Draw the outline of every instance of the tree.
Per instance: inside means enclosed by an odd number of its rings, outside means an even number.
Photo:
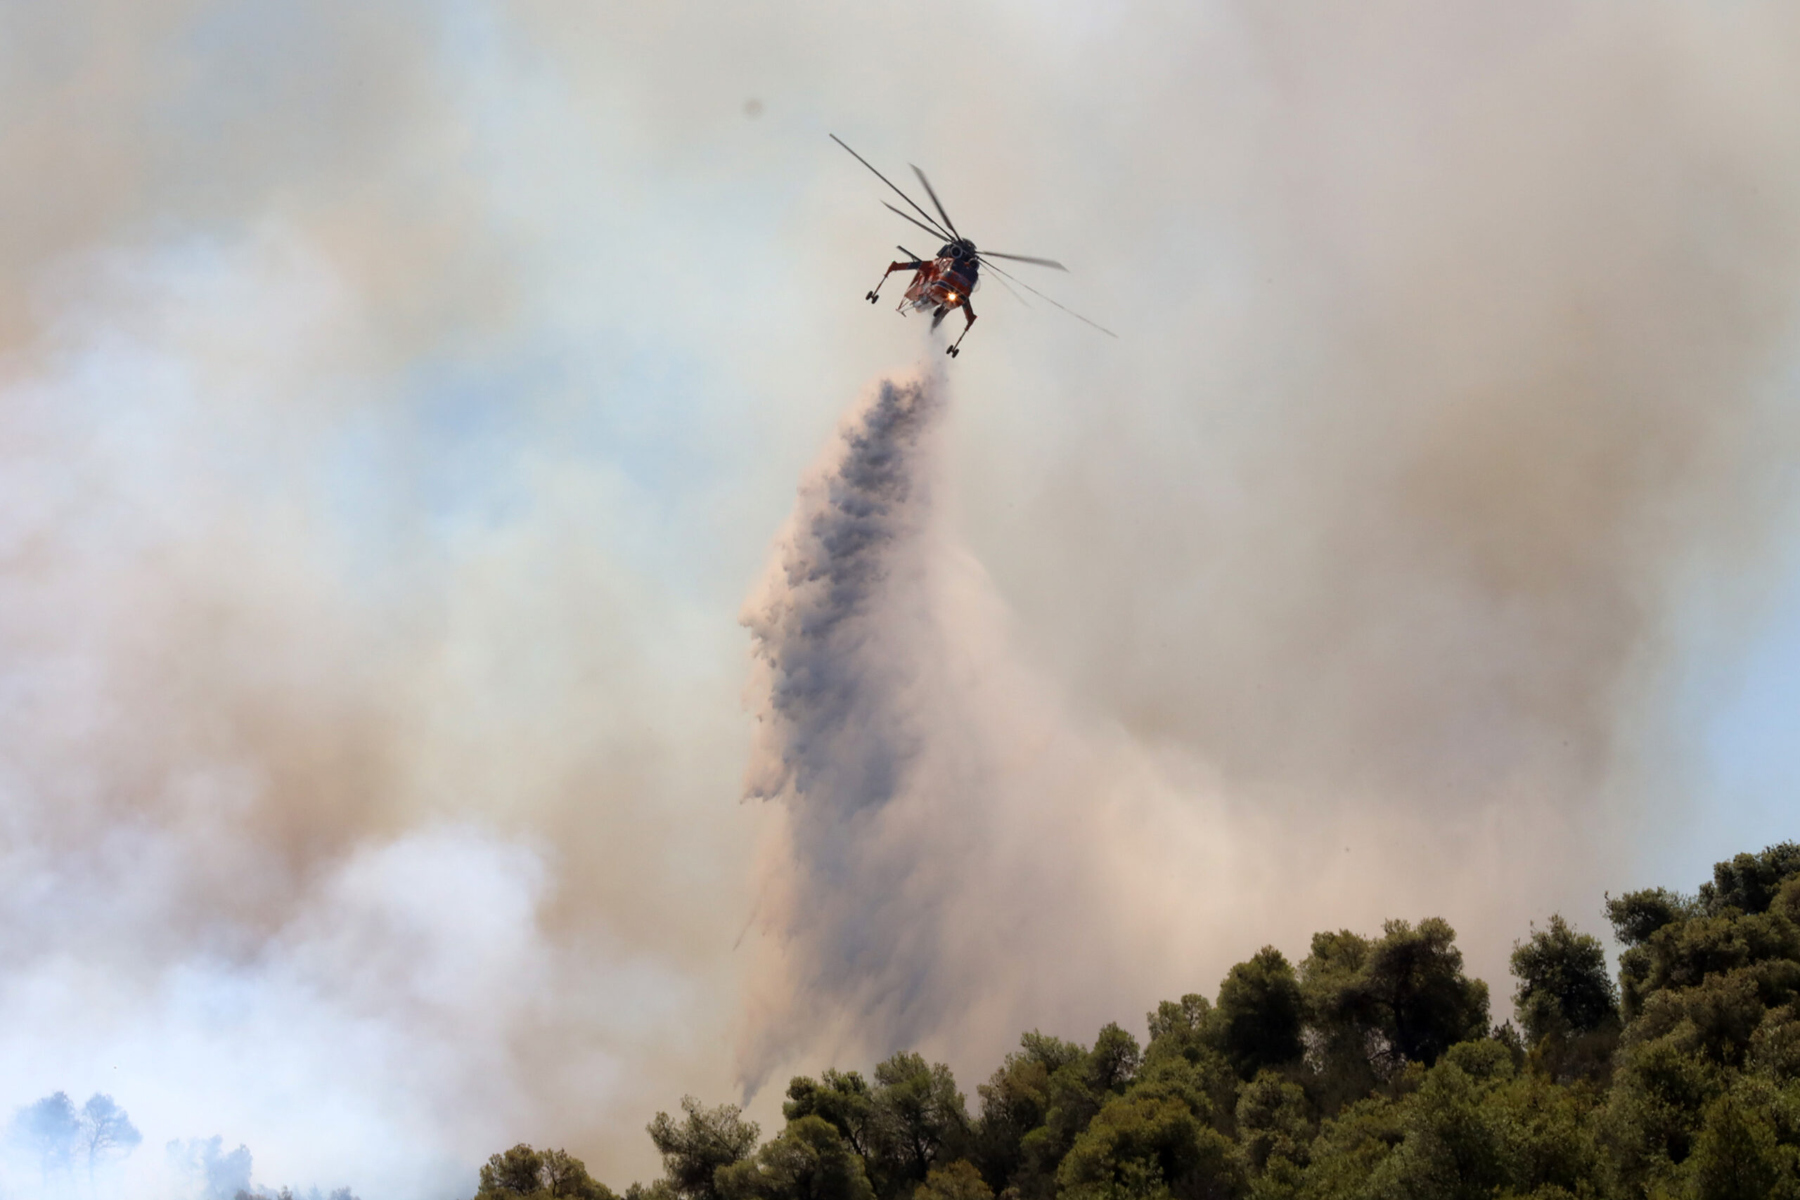
[[[1087,1084],[1094,1093],[1122,1093],[1136,1077],[1141,1061],[1141,1050],[1135,1038],[1116,1023],[1108,1023],[1098,1034],[1093,1048],[1087,1056]]]
[[[1167,1196],[1175,1200],[1215,1200],[1242,1195],[1247,1184],[1230,1140],[1200,1122],[1186,1106],[1174,1100],[1123,1096],[1110,1101],[1076,1140],[1056,1172],[1062,1194],[1073,1200],[1151,1200]]]
[[[1454,946],[1455,932],[1442,918],[1427,918],[1415,929],[1407,922],[1395,919],[1384,924],[1384,937],[1372,946],[1366,970],[1366,987],[1382,1008],[1384,1030],[1393,1056],[1431,1066],[1445,1050],[1458,1042],[1486,1035],[1488,1024],[1488,990],[1485,982],[1468,979],[1462,972],[1462,953]]]
[[[855,1071],[843,1072],[828,1068],[818,1081],[803,1076],[791,1079],[782,1115],[791,1122],[806,1116],[818,1116],[833,1126],[857,1154],[867,1159],[872,1153],[871,1127],[874,1115],[874,1094],[862,1075]]]
[[[727,1104],[711,1109],[703,1108],[697,1099],[688,1095],[680,1102],[685,1118],[677,1124],[666,1112],[658,1112],[646,1129],[664,1161],[667,1178],[675,1193],[686,1200],[722,1200],[714,1176],[719,1169],[741,1161],[755,1151],[760,1127],[743,1119],[739,1107]]]
[[[1309,1149],[1310,1163],[1306,1169],[1304,1195],[1322,1200],[1365,1196],[1369,1180],[1406,1137],[1401,1108],[1385,1097],[1371,1096],[1348,1105],[1335,1116],[1325,1120]]]
[[[969,1126],[964,1096],[958,1091],[951,1070],[944,1064],[928,1064],[920,1054],[904,1052],[896,1054],[875,1067],[873,1122],[877,1152],[886,1184],[910,1192],[911,1186],[924,1181],[932,1165],[947,1155],[956,1156],[968,1138]]]
[[[480,1169],[478,1196],[528,1196],[540,1190],[543,1165],[543,1156],[527,1144],[520,1143],[508,1150],[491,1156],[487,1164]]]
[[[1713,881],[1701,885],[1698,898],[1705,913],[1716,914],[1729,907],[1750,916],[1767,911],[1784,881],[1800,875],[1800,844],[1789,841],[1770,846],[1758,854],[1740,853],[1730,860],[1715,864]]]
[[[480,1171],[476,1200],[503,1200],[514,1197],[525,1197],[534,1200],[618,1200],[612,1191],[591,1177],[582,1161],[560,1149],[534,1150],[530,1145],[521,1143],[502,1153],[492,1155]]]
[[[36,1157],[47,1189],[49,1176],[72,1169],[82,1137],[79,1115],[67,1094],[60,1091],[44,1097],[17,1112],[10,1128],[11,1140]]]
[[[721,1168],[715,1173],[721,1194],[729,1200],[873,1200],[874,1194],[862,1159],[833,1126],[817,1115],[804,1115],[790,1122],[781,1135],[760,1149],[754,1157]]]
[[[1605,911],[1619,941],[1628,947],[1640,945],[1661,928],[1696,914],[1697,901],[1661,887],[1632,892],[1615,899],[1608,894],[1605,898]]]
[[[1316,933],[1299,972],[1306,1017],[1306,1056],[1311,1088],[1322,1111],[1328,1116],[1369,1095],[1381,1081],[1377,1067],[1386,1068],[1386,1056],[1375,1052],[1385,1047],[1385,1018],[1380,1004],[1367,985],[1366,978],[1373,942],[1348,930]]]
[[[1372,1175],[1372,1193],[1421,1200],[1476,1200],[1512,1192],[1515,1179],[1507,1136],[1508,1128],[1501,1106],[1492,1102],[1496,1072],[1511,1073],[1511,1060],[1502,1047],[1489,1041],[1494,1053],[1478,1062],[1476,1071],[1467,1070],[1451,1056],[1426,1073],[1417,1092],[1407,1097],[1401,1107],[1404,1140]]]
[[[1253,1170],[1262,1172],[1272,1157],[1282,1158],[1303,1167],[1308,1160],[1307,1148],[1313,1137],[1305,1094],[1297,1084],[1284,1080],[1272,1071],[1265,1071],[1242,1087],[1236,1111],[1236,1122],[1240,1144]]]
[[[1514,944],[1510,970],[1518,981],[1513,1000],[1527,1040],[1533,1044],[1555,1032],[1564,1036],[1591,1032],[1617,1018],[1617,994],[1608,972],[1603,948],[1597,938],[1575,932],[1558,913],[1551,916],[1546,930],[1533,929],[1527,942]]]
[[[250,1192],[253,1158],[247,1146],[241,1144],[231,1152],[223,1152],[223,1137],[215,1136],[208,1139],[193,1139],[186,1141],[172,1141],[166,1145],[166,1154],[171,1164],[179,1171],[189,1176],[203,1200],[233,1200],[239,1192]]]
[[[1185,995],[1178,1001],[1162,1001],[1156,1010],[1147,1014],[1146,1018],[1152,1045],[1169,1038],[1184,1043],[1194,1039],[1205,1040],[1212,1022],[1212,1006],[1205,996],[1191,993]]]
[[[1299,982],[1285,957],[1273,946],[1264,946],[1255,956],[1232,967],[1221,985],[1218,1004],[1224,1053],[1241,1078],[1248,1080],[1265,1068],[1277,1067],[1300,1059],[1304,1049],[1302,1041],[1303,1003]]]
[[[1793,1145],[1781,1145],[1770,1111],[1779,1107],[1779,1096],[1766,1086],[1729,1090],[1709,1105],[1687,1169],[1696,1200],[1793,1200],[1800,1195],[1800,1156]]]
[[[1535,1066],[1558,1079],[1603,1078],[1608,1071],[1620,1028],[1617,991],[1609,975],[1602,946],[1596,938],[1576,933],[1560,915],[1552,915],[1547,929],[1533,929],[1527,942],[1514,944],[1510,968],[1518,983],[1512,1000]]]
[[[992,1200],[994,1194],[972,1163],[965,1159],[960,1159],[945,1166],[931,1168],[925,1182],[916,1189],[913,1200]]]
[[[1049,1101],[1049,1077],[1043,1066],[1011,1053],[985,1084],[978,1085],[980,1112],[972,1127],[971,1156],[992,1186],[1003,1188],[1015,1179],[1023,1163],[1023,1138],[1043,1124]]]
[[[125,1158],[142,1140],[142,1136],[129,1119],[128,1114],[108,1095],[95,1093],[84,1105],[77,1119],[81,1149],[85,1157],[91,1188],[97,1166],[110,1158]]]
[[[1709,978],[1744,969],[1754,978],[1766,1004],[1779,1005],[1800,991],[1800,927],[1778,911],[1746,915],[1732,906],[1715,914],[1689,917],[1667,924],[1620,956],[1623,1009],[1627,1019],[1634,1019],[1658,992],[1698,986]]]

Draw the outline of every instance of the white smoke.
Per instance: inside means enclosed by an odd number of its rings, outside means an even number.
[[[365,402],[383,380],[357,350],[355,298],[313,242],[278,226],[233,241],[95,258],[66,271],[62,294],[46,298],[58,336],[0,384],[0,1131],[23,1105],[62,1092],[113,1095],[145,1141],[100,1181],[120,1197],[205,1196],[206,1145],[222,1163],[241,1145],[268,1186],[349,1186],[366,1198],[468,1194],[475,1162],[519,1140],[644,1142],[641,1116],[664,1092],[647,1062],[692,1051],[705,972],[684,959],[680,906],[657,903],[662,823],[677,821],[683,793],[730,818],[729,781],[672,786],[653,741],[633,731],[635,760],[611,771],[597,730],[622,727],[598,684],[630,672],[654,643],[620,644],[603,616],[640,604],[628,578],[599,554],[570,551],[603,483],[542,460],[499,472],[516,494],[531,496],[532,522],[478,522],[440,510],[437,536],[366,500],[368,477],[407,469],[404,457],[373,462],[387,417]],[[631,715],[673,727],[703,711],[671,671],[643,671]],[[27,1161],[0,1165],[0,1195],[59,1196],[86,1174]],[[529,626],[559,647],[552,662],[507,652],[512,631]],[[615,923],[569,917],[623,895],[645,912]],[[630,818],[608,819],[643,789],[658,803]],[[704,906],[708,886],[668,888]],[[718,919],[720,958],[733,929]]]

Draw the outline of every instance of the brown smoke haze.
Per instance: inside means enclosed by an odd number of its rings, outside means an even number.
[[[787,1071],[858,1065],[905,1044],[949,1059],[970,1089],[1025,1027],[1078,1037],[1195,989],[1267,942],[1299,957],[1312,930],[1443,914],[1500,996],[1509,943],[1555,908],[1595,930],[1599,891],[1643,884],[1641,865],[1690,838],[1699,863],[1742,846],[1707,844],[1682,680],[1741,656],[1791,560],[1800,195],[1800,16],[1774,6],[943,4],[795,11],[788,6],[0,2],[0,922],[0,1110],[56,1090],[112,1092],[145,1130],[131,1186],[175,1195],[163,1143],[218,1134],[255,1152],[258,1179],[402,1197],[472,1191],[471,1164],[517,1140],[567,1145],[615,1185],[656,1170],[643,1123],[690,1091],[716,1102],[751,1087],[765,1119]],[[987,287],[962,359],[870,386],[921,353],[919,325],[855,302],[900,241],[928,250],[827,130],[895,173],[916,160],[978,243],[1069,262],[1045,287],[1125,335],[1116,343]],[[830,523],[856,496],[875,504],[848,545]],[[850,487],[846,471],[879,442],[887,474]],[[883,397],[911,397],[913,424],[880,424]],[[868,567],[834,600],[817,583]]]

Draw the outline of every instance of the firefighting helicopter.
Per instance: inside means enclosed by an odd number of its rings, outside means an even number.
[[[1038,291],[989,260],[997,258],[1068,271],[1063,264],[1049,259],[977,250],[975,243],[958,232],[922,169],[912,168],[935,208],[937,220],[833,133],[829,136],[899,195],[921,220],[884,201],[884,207],[945,242],[932,259],[921,258],[901,245],[897,247],[908,259],[890,263],[878,285],[864,297],[872,304],[878,301],[880,289],[894,271],[910,270],[915,273],[896,311],[932,311],[932,326],[935,330],[952,309],[960,309],[965,317],[965,329],[945,351],[951,357],[959,356],[961,342],[976,320],[970,294],[980,286],[980,267],[988,267],[1011,292],[1008,280],[1111,337],[1117,335]]]

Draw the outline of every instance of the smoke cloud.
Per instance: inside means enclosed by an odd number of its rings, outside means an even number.
[[[1243,872],[1216,849],[1242,831],[1200,774],[1178,782],[1127,736],[1085,724],[1049,680],[1032,670],[1012,642],[1010,617],[989,579],[946,524],[940,507],[947,384],[939,372],[882,380],[850,414],[820,464],[806,477],[765,579],[743,613],[756,649],[749,701],[760,727],[745,783],[749,799],[778,807],[763,847],[754,960],[740,1065],[752,1093],[785,1065],[868,1058],[921,1045],[974,1072],[1024,1027],[1078,1028],[1122,1016],[1195,966],[1191,932],[1230,907],[1229,886]]]
[[[87,1],[0,9],[0,578],[0,1118],[50,1093],[115,1096],[146,1138],[121,1168],[140,1193],[178,1192],[163,1147],[248,1147],[255,1181],[408,1198],[472,1191],[476,1162],[518,1140],[565,1146],[618,1186],[659,1169],[642,1125],[656,1109],[753,1085],[766,1128],[783,1075],[918,1045],[977,1078],[1030,1026],[1076,1037],[1196,989],[1269,941],[1297,956],[1314,929],[1444,914],[1499,993],[1510,941],[1555,908],[1593,929],[1600,890],[1690,878],[1743,840],[1712,808],[1694,682],[1733,677],[1793,562],[1800,38],[1786,8],[1371,3],[1288,16],[1245,4],[779,6]],[[1124,334],[1117,346],[989,287],[951,388],[932,370],[887,380],[828,435],[873,366],[919,355],[917,327],[858,303],[901,227],[828,129],[885,167],[917,160],[979,243],[1070,263],[1059,297]],[[948,29],[991,52],[929,87]]]
[[[1009,1032],[1040,1023],[1072,1036],[1211,981],[1267,941],[1299,957],[1314,929],[1444,914],[1502,995],[1510,940],[1556,908],[1595,928],[1598,891],[1645,877],[1633,864],[1691,822],[1705,785],[1690,694],[1695,651],[1729,656],[1727,629],[1753,629],[1794,514],[1792,405],[1800,165],[1772,116],[1795,103],[1783,53],[1744,42],[1755,23],[1697,23],[1658,8],[1622,42],[1618,25],[1529,6],[1503,17],[1395,5],[1380,11],[1405,37],[1367,36],[1363,13],[1314,14],[1301,24],[1230,9],[1197,42],[1217,71],[1177,70],[1123,22],[1100,36],[1169,112],[1201,113],[1174,155],[1129,129],[1108,164],[1194,194],[1191,225],[1156,226],[1138,191],[1104,204],[1139,262],[1179,260],[1191,281],[1138,324],[1140,337],[1202,329],[1208,353],[1094,374],[1057,348],[960,387],[963,405],[944,459],[911,453],[907,496],[944,498],[882,521],[871,551],[834,505],[875,425],[843,441],[841,464],[812,479],[749,621],[771,676],[752,686],[765,733],[750,791],[780,798],[789,827],[763,891],[785,966],[764,970],[765,1015],[747,1061],[751,1078],[812,1037],[816,1056],[856,1059],[931,1039],[962,1069],[986,1071]],[[853,592],[831,589],[837,545],[856,548],[841,568],[892,567]],[[1077,979],[1044,968],[1067,955],[1092,967]],[[1083,401],[1047,410],[1042,397],[1075,391]],[[1740,62],[1728,80],[1700,63]]]

